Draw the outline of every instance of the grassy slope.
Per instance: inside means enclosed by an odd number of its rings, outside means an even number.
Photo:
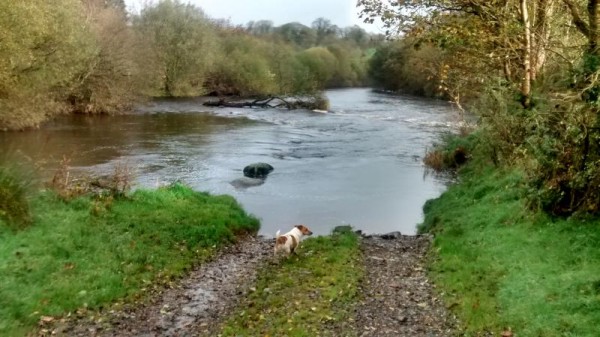
[[[363,273],[357,236],[350,232],[324,237],[311,238],[304,241],[297,255],[283,260],[278,264],[269,265],[261,271],[256,286],[256,291],[252,292],[244,302],[240,304],[238,311],[231,316],[222,331],[223,336],[342,336],[339,330],[347,327],[352,318],[352,310],[357,297],[358,285]]]
[[[476,172],[464,172],[460,183],[451,187],[438,199],[428,202],[425,207],[426,219],[422,229],[432,231],[436,235],[431,274],[444,293],[448,304],[457,312],[470,336],[480,331],[489,330],[497,332],[510,328],[519,336],[599,336],[600,329],[600,220],[579,221],[575,220],[553,219],[545,215],[534,213],[526,208],[523,196],[522,178],[518,173],[490,171]]]
[[[177,185],[155,191],[136,191],[130,198],[113,200],[107,199],[98,201],[82,198],[66,203],[49,194],[40,195],[33,202],[34,224],[24,231],[12,232],[0,223],[0,322],[0,335],[23,335],[34,326],[42,315],[59,315],[84,307],[97,308],[119,299],[140,295],[151,281],[167,281],[209,254],[217,246],[234,239],[236,234],[258,231],[259,224],[257,220],[246,215],[233,198],[194,192],[186,187]]]

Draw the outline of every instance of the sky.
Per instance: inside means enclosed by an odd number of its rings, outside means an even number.
[[[373,33],[383,33],[382,29],[375,26],[363,23],[358,17],[359,10],[356,6],[357,0],[183,0],[202,8],[207,15],[213,18],[228,19],[234,24],[245,24],[250,21],[267,20],[273,21],[276,26],[282,24],[296,21],[309,26],[316,18],[323,17],[328,19],[334,24],[342,28],[354,25],[358,25],[367,31]],[[138,13],[145,3],[152,2],[157,0],[125,0],[129,10]]]

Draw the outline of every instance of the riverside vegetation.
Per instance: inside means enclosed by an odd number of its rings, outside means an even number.
[[[149,3],[136,14],[127,13],[123,0],[61,0],[57,1],[28,0],[1,2],[0,7],[0,38],[2,42],[0,56],[0,130],[18,130],[38,126],[47,119],[60,113],[113,114],[126,111],[144,97],[165,96],[231,95],[267,97],[274,95],[314,95],[323,88],[367,85],[367,61],[383,37],[369,34],[357,26],[344,28],[337,27],[325,18],[317,18],[310,27],[294,22],[278,26],[267,20],[251,22],[243,27],[206,16],[200,8],[179,0],[164,0]]]
[[[383,2],[371,0],[359,0],[362,14],[367,21],[381,19],[394,40],[378,50],[371,60],[371,72],[383,88],[402,89],[452,100],[474,125],[464,128],[464,137],[448,137],[425,156],[426,163],[434,168],[458,170],[456,181],[441,197],[424,205],[425,221],[420,231],[435,233],[430,274],[459,318],[466,335],[476,336],[490,332],[507,336],[597,336],[600,323],[599,253],[600,167],[599,89],[600,59],[600,2],[592,0],[420,1]]]

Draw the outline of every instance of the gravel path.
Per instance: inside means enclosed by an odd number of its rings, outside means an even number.
[[[127,336],[150,337],[216,336],[222,322],[248,292],[254,282],[262,264],[270,260],[272,253],[272,240],[251,237],[220,252],[213,261],[201,266],[171,288],[164,290],[142,305],[111,310],[92,317],[64,319],[51,326],[45,326],[42,335],[67,336]],[[424,264],[425,255],[431,243],[430,236],[404,236],[392,233],[387,235],[362,237],[361,243],[366,271],[366,276],[361,285],[361,300],[357,307],[354,324],[349,330],[348,335],[385,337],[389,336],[442,337],[454,335],[455,320],[450,316],[427,279]]]
[[[452,336],[456,324],[455,320],[447,311],[441,300],[437,297],[432,285],[427,278],[424,263],[426,253],[431,243],[431,236],[402,236],[398,232],[380,236],[364,237],[361,243],[366,271],[366,276],[361,285],[362,299],[357,309],[354,329],[358,336],[375,336],[379,337],[392,336],[411,336],[415,337]]]
[[[205,264],[193,271],[175,287],[167,289],[144,305],[134,308],[125,308],[105,313],[99,317],[73,320],[60,323],[52,329],[52,335],[63,336],[128,336],[151,337],[215,336],[220,325],[220,319],[224,318],[233,309],[240,298],[246,295],[249,288],[253,283],[261,266],[272,254],[272,240],[249,237],[249,238],[220,252],[213,261]]]

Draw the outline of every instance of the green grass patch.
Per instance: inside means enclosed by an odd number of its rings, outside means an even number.
[[[361,263],[358,236],[348,231],[325,237],[310,238],[304,241],[297,255],[268,266],[261,271],[255,288],[228,321],[222,331],[222,336],[340,336],[347,334],[339,332],[350,324],[352,317],[352,311],[357,300],[358,285],[364,271]]]
[[[33,225],[16,233],[0,223],[0,323],[0,335],[22,335],[31,330],[42,316],[59,316],[79,308],[99,308],[120,299],[131,299],[143,297],[143,292],[161,282],[167,282],[209,255],[221,245],[235,240],[237,234],[257,232],[259,221],[247,215],[234,199],[228,196],[214,196],[194,191],[182,185],[152,191],[138,190],[126,198],[79,198],[66,202],[50,193],[43,193],[32,200]]]
[[[452,186],[440,198],[428,202],[424,208],[426,215],[422,229],[436,234],[431,262],[431,276],[444,294],[448,305],[458,314],[469,336],[485,330],[497,333],[509,328],[519,336],[598,336],[600,323],[600,220],[553,219],[543,214],[533,212],[526,207],[522,175],[517,172],[502,172],[491,170],[473,170],[462,175],[460,183]]]

